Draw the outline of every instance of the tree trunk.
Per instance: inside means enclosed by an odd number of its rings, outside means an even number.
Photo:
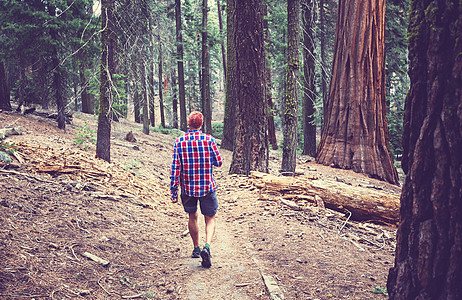
[[[322,135],[316,159],[318,163],[324,164],[368,174],[372,177],[387,181],[393,184],[399,184],[397,172],[390,151],[386,113],[384,77],[385,77],[384,42],[384,19],[385,5],[384,0],[364,1],[359,0],[351,1],[340,0],[339,7],[332,76]]]
[[[211,123],[212,115],[211,107],[210,90],[210,59],[208,49],[208,34],[207,23],[208,7],[207,0],[203,0],[202,5],[202,64],[201,68],[202,80],[202,91],[201,95],[202,103],[202,112],[204,116],[204,122],[203,129],[205,133],[210,134],[212,133]]]
[[[98,123],[96,151],[96,156],[110,163],[110,138],[111,134],[110,103],[112,103],[112,96],[110,83],[114,70],[114,55],[115,45],[114,18],[113,13],[115,4],[115,0],[102,0],[101,3],[102,8],[101,17],[101,27],[102,29],[101,36],[102,56],[100,72],[100,97]]]
[[[139,79],[140,81],[138,70],[135,63],[134,66],[133,72],[134,76],[133,94],[134,112],[134,119],[136,123],[141,123],[141,117],[140,112],[141,108],[140,105],[142,96],[139,90]]]
[[[93,114],[94,112],[90,110],[90,102],[89,104],[90,98],[88,93],[87,84],[87,80],[85,76],[85,64],[82,59],[81,61],[80,59],[79,66],[80,85],[81,99],[81,111],[84,113]]]
[[[323,104],[323,121],[326,117],[327,97],[327,78],[326,69],[325,46],[325,31],[324,27],[325,21],[325,11],[324,0],[320,0],[319,4],[320,16],[320,52],[321,60],[321,85]]]
[[[288,0],[288,6],[287,10],[288,14],[288,45],[287,72],[287,89],[284,108],[283,149],[281,171],[295,173],[296,163],[297,135],[298,120],[297,122],[298,107],[299,54],[300,40],[299,34],[300,28],[300,0]]]
[[[143,128],[143,133],[148,135],[150,130],[149,129],[149,122],[148,101],[148,91],[147,87],[146,68],[143,62],[140,68],[142,68],[142,72],[141,76],[143,91],[143,98],[142,96],[143,102],[142,101],[143,107],[142,116]]]
[[[48,76],[49,70],[48,72],[48,67],[46,62],[45,61],[43,65],[41,68],[41,72],[43,72],[43,76],[41,76],[39,80],[41,88],[40,98],[41,102],[42,109],[47,110],[48,110],[49,104],[49,92],[50,90],[48,80],[49,80]]]
[[[149,92],[150,90],[149,97],[149,113],[150,125],[155,128],[155,101],[154,82],[154,66],[152,62],[150,63],[149,74]]]
[[[226,54],[223,37],[221,36],[223,33],[222,13],[220,2],[220,0],[217,0],[217,10],[219,22],[220,34],[220,41],[222,53],[222,61],[223,67],[224,81],[226,82],[227,69],[226,62]]]
[[[150,49],[151,55],[148,60],[149,62],[149,115],[150,125],[155,128],[155,101],[154,78],[154,45],[152,33],[152,15],[153,14],[149,13],[148,23],[149,27],[149,37]]]
[[[178,129],[178,99],[177,95],[176,76],[175,71],[173,68],[171,73],[172,87],[172,127]]]
[[[158,69],[159,75],[158,73],[159,89],[159,104],[160,108],[161,126],[163,128],[165,128],[164,104],[163,101],[163,72],[162,68],[163,64],[162,41],[161,40],[160,29],[159,30],[158,34],[159,54],[159,64]],[[160,27],[160,24],[157,25]]]
[[[263,22],[265,41],[265,69],[266,91],[266,96],[268,108],[267,116],[268,124],[268,138],[273,150],[277,150],[278,148],[274,119],[274,107],[272,97],[271,67],[269,63],[270,60],[269,55],[270,35],[268,26],[268,22],[267,18],[268,16],[268,12],[267,5],[265,4],[263,5],[264,17]]]
[[[315,78],[315,59],[314,52],[315,46],[313,33],[314,31],[315,12],[314,5],[314,1],[310,0],[304,0],[303,3],[303,60],[304,63],[303,68],[303,95],[304,99],[303,104],[303,123],[304,141],[302,154],[314,157],[316,156],[316,126],[314,123],[314,118],[315,108],[314,104],[316,95]]]
[[[8,83],[6,73],[4,61],[0,59],[0,109],[2,110],[11,111],[12,109],[10,101],[10,92],[8,87]]]
[[[228,0],[227,3],[227,45],[227,68],[226,75],[227,73],[225,89],[226,89],[223,134],[221,148],[232,151],[234,146],[235,131],[236,125],[236,88],[235,90],[236,79],[234,75],[236,72],[236,50],[234,46],[235,20],[236,15],[235,6],[235,0]]]
[[[54,45],[53,54],[53,87],[55,90],[57,110],[58,111],[57,116],[58,128],[65,130],[66,119],[65,112],[65,100],[63,96],[62,69],[59,62],[57,45]],[[53,41],[58,41],[58,37],[55,29],[51,29],[51,37]]]
[[[181,16],[181,0],[175,0],[176,29],[177,51],[178,78],[179,97],[180,109],[180,128],[183,132],[187,130],[187,116],[186,111],[185,88],[184,72],[183,53],[182,25]]]
[[[406,174],[401,198],[400,223],[398,228],[395,264],[389,274],[387,288],[391,299],[462,299],[462,158],[461,153],[462,143],[462,44],[459,40],[462,35],[462,4],[455,0],[442,1],[411,1],[409,30],[410,88],[405,105],[403,144],[404,151],[402,165]]]
[[[262,0],[234,0],[234,7],[229,8],[235,13],[235,23],[232,44],[236,51],[236,64],[234,77],[236,81],[235,85],[237,104],[237,128],[233,156],[230,169],[231,174],[247,174],[251,171],[268,172],[268,153],[265,82],[265,60],[263,20]]]

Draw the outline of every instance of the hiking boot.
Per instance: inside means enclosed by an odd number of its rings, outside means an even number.
[[[199,258],[200,256],[201,250],[198,246],[197,248],[194,248],[194,249],[191,256],[193,258]]]
[[[208,247],[204,247],[200,253],[201,259],[202,257],[202,261],[201,263],[202,267],[206,268],[210,268],[211,264],[210,256],[211,258],[210,250]]]

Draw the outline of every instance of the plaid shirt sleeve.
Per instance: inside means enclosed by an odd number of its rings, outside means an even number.
[[[213,165],[219,167],[221,167],[223,163],[222,158],[220,154],[216,143],[214,139],[212,139],[211,145],[213,157]]]
[[[176,141],[174,147],[172,163],[171,170],[171,188],[170,186],[171,192],[171,197],[173,198],[177,198],[178,196],[178,189],[180,173],[180,168],[181,168],[179,155],[178,151],[179,144],[178,146],[178,141]]]

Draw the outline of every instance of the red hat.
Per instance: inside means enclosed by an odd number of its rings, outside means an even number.
[[[201,112],[197,111],[192,111],[188,117],[188,124],[191,129],[200,129],[203,124],[203,116]]]

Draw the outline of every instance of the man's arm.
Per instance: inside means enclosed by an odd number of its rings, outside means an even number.
[[[221,167],[223,163],[222,158],[220,154],[217,146],[214,139],[212,139],[211,145],[213,156],[213,165],[219,167]]]
[[[177,143],[175,143],[173,154],[172,164],[171,169],[171,177],[170,175],[171,181],[170,189],[171,191],[171,201],[175,204],[178,200],[178,190],[180,171],[180,163],[177,146]]]

